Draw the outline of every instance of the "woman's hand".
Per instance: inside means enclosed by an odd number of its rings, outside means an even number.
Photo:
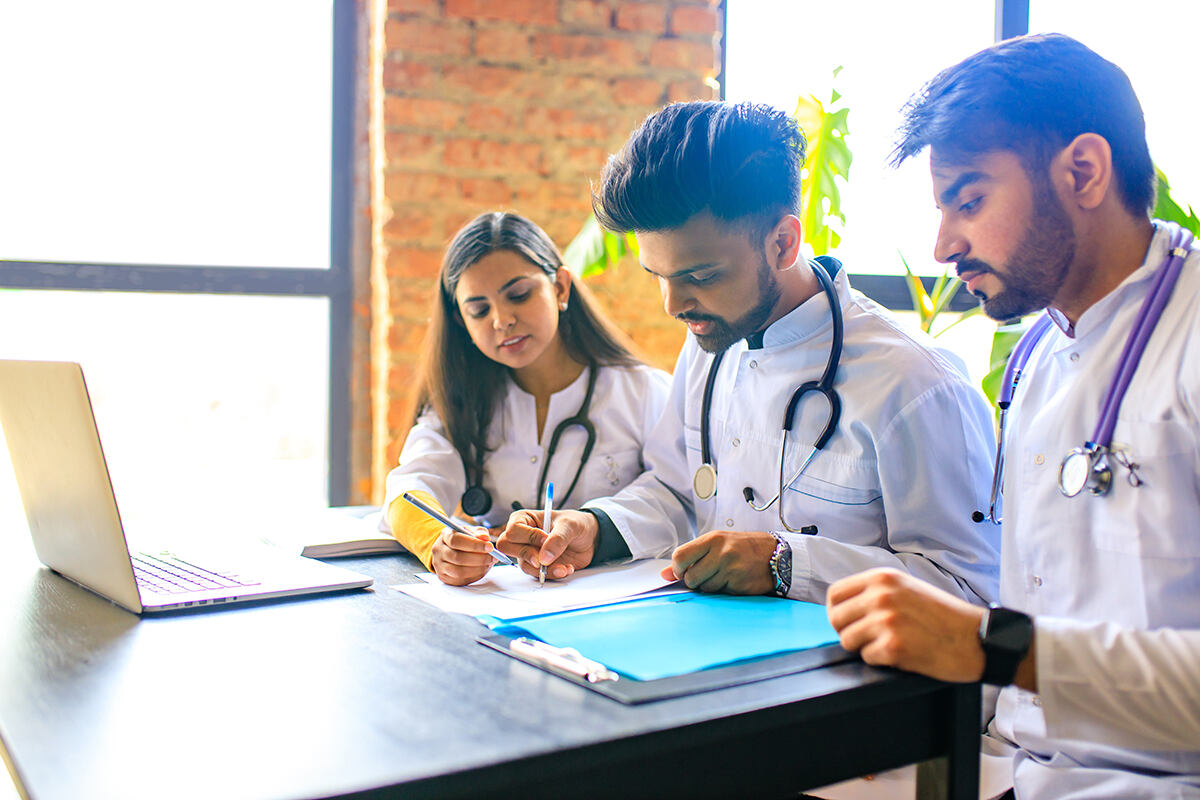
[[[549,579],[560,580],[589,565],[593,558],[598,530],[598,525],[594,516],[585,512],[572,510],[554,511],[552,515],[552,529],[548,537],[542,529],[543,511],[523,510],[513,513],[496,544],[501,551],[517,559],[520,569],[537,578],[541,565],[547,565],[546,575]]]
[[[446,527],[434,543],[431,553],[431,568],[441,581],[447,584],[458,586],[470,584],[480,579],[488,572],[495,560],[491,554],[493,548],[486,530],[480,528],[474,536],[469,536]]]

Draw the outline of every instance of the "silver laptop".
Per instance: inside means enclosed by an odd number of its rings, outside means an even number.
[[[38,558],[47,566],[75,582],[135,613],[151,612],[371,586],[372,578],[348,570],[251,543],[244,552],[207,554],[201,557],[173,551],[131,552],[123,528],[82,371],[77,363],[0,360],[0,419]]]

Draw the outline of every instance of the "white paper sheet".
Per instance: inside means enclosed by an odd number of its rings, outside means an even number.
[[[506,619],[599,604],[664,588],[673,582],[661,578],[660,571],[671,563],[668,559],[653,559],[612,566],[597,567],[582,570],[561,581],[548,580],[540,589],[536,580],[515,566],[495,565],[481,581],[464,587],[454,587],[443,584],[431,573],[418,575],[425,582],[392,586],[397,590],[448,611],[476,616],[488,615]]]

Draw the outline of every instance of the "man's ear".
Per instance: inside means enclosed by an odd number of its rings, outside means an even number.
[[[789,214],[782,216],[769,233],[765,245],[765,250],[768,264],[774,269],[787,269],[794,265],[799,257],[802,240],[802,229],[800,219],[794,215]]]
[[[1083,210],[1093,210],[1100,206],[1113,188],[1113,170],[1111,146],[1105,138],[1096,133],[1083,133],[1078,136],[1053,159],[1052,164],[1056,186],[1064,187],[1068,199],[1077,207]]]

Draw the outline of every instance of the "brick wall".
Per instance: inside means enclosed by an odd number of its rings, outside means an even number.
[[[408,423],[408,391],[443,248],[460,225],[484,210],[515,210],[538,222],[563,249],[589,214],[589,181],[597,178],[607,157],[646,114],[673,100],[714,99],[721,15],[718,0],[659,0],[647,3],[616,0],[377,0],[373,15],[373,64],[378,90],[373,101],[372,148],[374,166],[372,300],[373,313],[374,419],[372,472],[376,500],[381,500],[383,476],[396,460]],[[684,328],[664,315],[656,287],[635,264],[625,263],[589,282],[611,314],[656,364],[669,368],[683,340]]]

